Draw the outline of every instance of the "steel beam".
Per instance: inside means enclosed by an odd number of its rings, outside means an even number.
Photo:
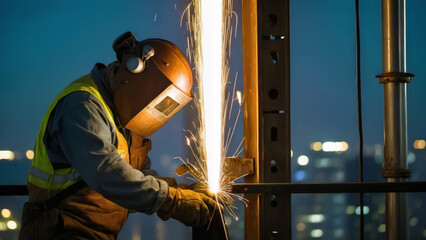
[[[273,192],[300,193],[357,193],[364,192],[362,193],[397,192],[425,192],[426,186],[426,182],[366,182],[362,183],[356,182],[346,182],[342,183],[237,183],[233,184],[231,192],[236,193],[260,193]],[[28,195],[27,185],[0,185],[0,196],[24,196]]]
[[[260,180],[259,161],[259,109],[258,66],[258,25],[257,20],[258,16],[257,9],[257,0],[242,0],[242,27],[243,79],[244,101],[243,109],[244,111],[244,134],[245,138],[244,147],[244,157],[254,158],[254,174],[244,178],[244,182],[253,183],[259,183]],[[245,239],[260,239],[259,198],[259,194],[249,194],[244,196],[250,203],[250,207],[245,207]]]
[[[254,167],[255,171],[253,175],[245,177],[245,183],[279,183],[290,182],[291,178],[290,159],[290,127],[289,64],[289,0],[272,0],[266,1],[242,0],[243,69],[244,81],[244,115],[245,157],[255,159]],[[245,209],[245,239],[291,239],[291,194],[269,192],[264,194],[246,194],[245,197],[251,202]]]
[[[395,192],[425,192],[426,186],[426,182],[396,182],[392,183],[388,182],[366,182],[362,183],[356,182],[348,182],[344,183],[265,183],[251,184],[247,183],[241,184],[233,184],[232,191],[234,193],[259,193],[264,194],[272,192],[281,193],[290,193],[294,194],[309,193],[372,193]]]

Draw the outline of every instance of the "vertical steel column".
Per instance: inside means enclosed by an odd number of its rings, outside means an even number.
[[[385,134],[384,143],[384,162],[382,173],[387,182],[402,182],[411,175],[407,167],[407,130],[406,121],[407,117],[406,102],[406,86],[413,75],[406,72],[405,19],[405,0],[382,0],[382,66],[383,74],[379,75],[380,79],[380,83],[384,83],[384,130]],[[386,239],[390,240],[407,239],[406,202],[406,198],[405,193],[385,193],[386,209]]]
[[[291,181],[290,154],[290,134],[289,57],[289,0],[273,0],[265,1],[249,0],[242,0],[242,12],[244,95],[244,123],[245,145],[245,157],[255,159],[255,174],[245,178],[246,183],[278,183]],[[250,201],[245,210],[245,227],[246,239],[291,239],[291,195],[287,193],[272,193],[260,195],[256,194],[246,194],[246,198]]]

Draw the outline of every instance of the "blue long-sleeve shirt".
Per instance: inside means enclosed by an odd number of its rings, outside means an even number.
[[[168,192],[168,186],[166,182],[155,177],[156,172],[150,169],[150,159],[142,171],[137,170],[120,157],[115,146],[117,145],[116,127],[108,118],[97,98],[86,92],[73,92],[62,99],[56,106],[50,117],[46,131],[44,141],[49,158],[54,166],[69,165],[74,167],[89,187],[101,194],[106,198],[115,203],[126,208],[150,214],[156,212],[163,202]],[[97,63],[92,70],[91,75],[97,85],[102,96],[114,114],[113,93],[100,72],[106,66]],[[130,135],[128,131],[120,129],[129,143]]]

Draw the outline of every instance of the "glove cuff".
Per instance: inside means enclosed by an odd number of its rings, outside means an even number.
[[[169,219],[172,215],[175,210],[176,206],[177,206],[177,202],[179,194],[177,189],[170,187],[168,187],[168,193],[163,203],[160,207],[157,212],[157,214],[161,219],[165,221]]]

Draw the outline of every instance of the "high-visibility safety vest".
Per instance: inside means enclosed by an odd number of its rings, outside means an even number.
[[[114,118],[111,110],[105,102],[100,94],[96,85],[90,75],[86,75],[72,83],[61,92],[51,104],[46,113],[41,125],[37,138],[35,146],[35,153],[29,173],[27,181],[32,184],[48,191],[48,198],[52,195],[52,191],[62,190],[77,182],[81,178],[75,168],[71,167],[62,169],[54,169],[48,156],[46,148],[44,144],[44,138],[47,126],[51,113],[57,104],[62,98],[71,93],[77,91],[84,91],[88,92],[97,98],[100,102],[110,121],[114,124]],[[120,132],[116,129],[118,140],[118,146],[117,148],[120,154],[125,156],[126,161],[129,162],[128,158],[129,154],[126,154],[127,150],[127,142]]]
[[[128,210],[110,201],[95,191],[86,186],[78,190],[41,215],[34,217],[35,204],[48,199],[52,196],[80,180],[81,178],[75,168],[71,167],[62,169],[55,169],[52,165],[43,141],[50,115],[58,102],[64,97],[73,92],[80,91],[88,92],[97,98],[101,104],[110,121],[115,125],[112,112],[103,99],[95,83],[90,75],[86,75],[67,86],[50,105],[41,125],[35,145],[35,154],[27,180],[27,185],[29,192],[29,200],[24,206],[22,220],[23,224],[20,233],[20,239],[65,239],[78,237],[85,239],[115,239],[124,224],[128,214]],[[150,140],[140,148],[133,141],[130,151],[135,153],[131,157],[131,164],[134,168],[144,165],[148,152],[151,148]],[[126,140],[116,127],[117,141],[117,152],[129,163],[129,150]],[[137,147],[137,151],[132,150]]]

